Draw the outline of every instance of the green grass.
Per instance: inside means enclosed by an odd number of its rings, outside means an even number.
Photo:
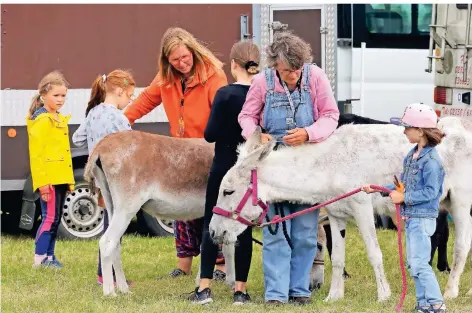
[[[323,287],[313,294],[313,304],[305,307],[299,307],[289,304],[276,308],[267,308],[263,303],[263,286],[261,256],[261,247],[255,245],[253,260],[248,283],[249,291],[254,303],[246,306],[238,307],[232,306],[231,290],[223,283],[213,283],[214,303],[204,307],[194,305],[185,300],[182,295],[193,290],[195,277],[156,280],[156,277],[165,276],[175,267],[176,262],[173,238],[150,238],[128,235],[123,238],[122,257],[127,278],[136,283],[129,295],[119,294],[117,298],[103,298],[101,288],[95,284],[98,241],[58,241],[56,250],[58,258],[66,265],[62,271],[32,268],[34,242],[31,238],[2,236],[2,297],[1,312],[68,312],[79,313],[103,312],[107,313],[130,312],[225,312],[310,312],[394,312],[401,290],[401,279],[396,242],[396,232],[383,230],[377,232],[384,259],[384,265],[392,291],[392,298],[384,303],[378,303],[374,276],[366,255],[364,245],[355,226],[349,224],[346,241],[346,269],[353,277],[345,281],[345,298],[337,302],[326,303],[322,300],[327,296],[331,275],[331,264],[326,256],[326,279]],[[472,299],[465,296],[471,284],[471,271],[469,261],[461,280],[459,298],[448,302],[449,312],[472,312]],[[415,305],[414,287],[409,277],[408,294],[403,308],[408,311]],[[443,291],[447,280],[447,275],[437,274]],[[452,249],[453,235],[449,243],[449,259],[452,264]],[[197,273],[198,258],[192,268]],[[260,239],[260,231],[255,236]]]

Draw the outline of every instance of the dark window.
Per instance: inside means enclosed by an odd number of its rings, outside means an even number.
[[[459,9],[466,9],[468,8],[468,4],[456,4],[456,8]]]
[[[352,38],[352,28],[351,24],[352,16],[351,4],[338,4],[337,7],[337,23],[338,35],[337,33],[338,38]]]
[[[354,4],[353,7],[354,47],[360,47],[362,42],[366,42],[367,48],[389,48],[412,49],[427,49],[429,42],[429,25],[431,21],[432,9],[432,4]]]

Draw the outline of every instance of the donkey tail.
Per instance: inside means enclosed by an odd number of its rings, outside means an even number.
[[[94,169],[99,167],[97,163],[98,162],[100,162],[99,156],[99,152],[95,148],[94,150],[90,156],[85,167],[84,174],[84,179],[88,182],[89,182],[90,187],[93,191],[97,189],[95,182],[95,180]]]

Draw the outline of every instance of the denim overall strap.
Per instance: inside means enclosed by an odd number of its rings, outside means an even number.
[[[264,70],[267,86],[267,91],[273,92],[275,88],[274,74],[273,73],[272,69],[267,68]]]

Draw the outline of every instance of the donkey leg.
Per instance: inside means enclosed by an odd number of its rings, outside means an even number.
[[[468,292],[465,294],[468,296],[472,296],[472,288],[470,288]],[[469,252],[471,264],[472,264],[472,248]],[[471,245],[472,247],[472,243],[471,241]],[[472,283],[472,280],[471,281]]]
[[[234,243],[232,244],[223,244],[222,248],[224,257],[225,258],[226,268],[226,283],[233,288],[234,286],[235,288],[235,268],[234,263],[235,249],[235,245]]]
[[[440,212],[437,221],[437,226],[436,233],[432,236],[437,235],[437,250],[438,252],[437,267],[439,271],[443,272],[445,271],[450,272],[450,268],[448,263],[447,254],[447,246],[449,237],[449,233],[448,216],[449,212],[445,211],[444,212]],[[432,255],[433,258],[433,252]],[[432,263],[432,257],[431,260]]]
[[[330,259],[331,259],[332,251],[332,242],[331,229],[329,224],[325,225],[323,225],[323,228],[326,235],[326,245]],[[343,277],[347,279],[347,278],[351,278],[351,275],[347,273],[346,269],[344,267],[343,273]],[[346,230],[344,229],[343,228],[340,232],[342,237],[345,238],[345,234]]]
[[[326,234],[323,225],[319,224],[318,227],[318,234],[317,251],[315,257],[310,274],[310,290],[314,290],[319,289],[324,282],[324,261],[326,242]]]
[[[344,297],[344,283],[343,272],[345,264],[345,239],[341,235],[341,230],[346,228],[346,220],[339,219],[334,217],[330,215],[329,218],[331,227],[332,239],[332,247],[333,251],[331,259],[332,265],[332,277],[330,289],[328,296],[325,299],[325,301],[337,300]]]
[[[469,253],[471,264],[472,266],[472,230],[470,233],[470,248]],[[472,296],[472,287],[467,293],[466,295],[468,296]],[[471,213],[470,223],[472,226],[472,208],[471,206],[470,215]],[[472,279],[471,282],[472,284]]]
[[[445,299],[457,298],[459,291],[459,285],[460,277],[463,272],[468,253],[470,249],[471,229],[470,207],[472,202],[469,195],[463,191],[456,191],[457,194],[451,196],[451,205],[453,209],[452,213],[455,226],[455,236],[456,234],[454,249],[452,268],[448,280],[444,294]]]
[[[120,262],[115,261],[120,258],[119,251],[117,251],[121,236],[124,234],[131,220],[128,214],[119,210],[115,210],[113,217],[107,230],[100,240],[100,247],[103,278],[103,291],[105,296],[116,296],[114,289],[114,284],[112,270],[113,265],[118,285],[120,279],[124,279],[126,287],[127,289],[126,281],[122,272],[123,270]],[[124,290],[121,285],[119,291]],[[117,272],[121,270],[121,275]]]
[[[117,243],[113,241],[109,235],[110,234],[111,224],[99,241],[99,245],[102,271],[103,281],[103,292],[104,296],[116,296],[114,288],[113,276],[112,269],[113,260],[112,259],[115,248]]]
[[[377,240],[374,217],[372,205],[371,207],[364,205],[356,211],[355,219],[357,223],[360,232],[365,244],[369,260],[374,270],[377,285],[378,301],[385,301],[390,297],[391,291],[385,275],[383,263],[383,257]]]
[[[113,262],[113,267],[115,271],[116,281],[118,290],[123,293],[129,293],[129,287],[126,280],[121,259],[121,237],[122,237],[134,215],[133,213],[127,213],[123,214],[117,215],[115,223],[119,225],[119,227],[115,227],[116,232],[112,234],[118,238],[118,243],[114,253]]]

